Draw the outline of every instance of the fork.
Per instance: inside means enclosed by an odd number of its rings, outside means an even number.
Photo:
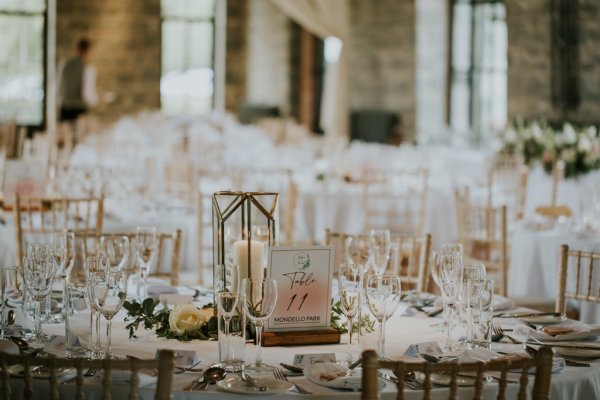
[[[493,323],[492,326],[492,330],[495,336],[496,335],[502,335],[502,336],[507,338],[514,344],[523,344],[509,335],[505,335],[503,330],[497,323]]]
[[[95,368],[89,368],[84,375],[86,377],[90,377],[94,376],[97,372],[97,369]]]
[[[305,394],[309,395],[313,393],[293,382],[290,382],[285,375],[282,370],[276,368],[273,372],[275,378],[279,380],[286,381],[291,383],[295,386],[294,387],[299,394]]]

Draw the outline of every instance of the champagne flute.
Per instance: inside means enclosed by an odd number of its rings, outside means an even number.
[[[148,286],[147,282],[151,264],[156,254],[158,243],[157,228],[154,226],[138,226],[136,232],[136,250],[142,274],[143,296],[141,297],[146,298],[148,295]]]
[[[394,313],[399,305],[401,293],[401,285],[399,277],[392,275],[376,275],[367,277],[366,288],[366,295],[369,308],[376,319],[378,320],[380,328],[379,332],[378,351],[380,358],[385,359],[385,329],[387,321]]]
[[[58,268],[58,274],[63,281],[63,318],[66,318],[67,306],[67,302],[70,301],[68,297],[68,290],[69,278],[74,264],[75,252],[75,234],[71,231],[63,230],[65,231],[54,233],[52,243],[53,256]]]
[[[383,274],[390,258],[391,242],[389,230],[374,230],[376,229],[370,231],[370,259],[375,275],[379,276]]]
[[[466,341],[468,349],[474,347],[473,313],[473,308],[481,294],[486,277],[485,265],[481,264],[474,264],[467,266],[462,266],[459,271],[458,284],[459,282],[458,295],[466,308],[467,314],[467,339]]]
[[[129,237],[122,235],[101,235],[100,240],[100,252],[104,254],[109,260],[111,271],[122,271],[127,264],[129,257],[130,248]]]
[[[44,346],[48,341],[48,336],[43,333],[41,327],[41,305],[45,298],[50,294],[56,273],[55,263],[53,259],[34,259],[26,257],[24,261],[23,271],[24,281],[29,294],[31,295],[35,302],[35,321],[33,333],[30,339],[30,343]]]
[[[239,266],[235,265],[217,265],[215,271],[215,276],[214,280],[215,290],[217,294],[217,307],[223,318],[225,335],[225,349],[224,366],[229,367],[232,361],[230,338],[229,334],[231,319],[235,314],[239,298]]]
[[[347,264],[353,265],[360,270],[361,286],[364,279],[364,277],[369,267],[370,253],[370,245],[369,240],[365,237],[349,235],[346,239],[344,243],[346,260]],[[362,334],[363,296],[362,290],[361,289],[357,313],[358,325],[358,330],[357,343],[360,343],[360,338]]]
[[[112,319],[122,308],[126,296],[127,286],[127,279],[124,273],[120,272],[115,272],[108,269],[104,271],[90,273],[90,285],[92,289],[93,300],[97,308],[102,314],[107,321],[107,346],[104,358],[115,358],[112,353],[112,330]]]
[[[341,264],[338,279],[338,291],[340,299],[341,308],[347,319],[349,340],[348,338],[347,360],[346,361],[348,365],[352,364],[353,360],[352,346],[353,324],[353,318],[357,315],[360,308],[360,302],[361,298],[360,294],[362,290],[361,266],[357,267],[351,264]]]
[[[242,282],[242,300],[244,304],[245,313],[255,326],[257,350],[255,361],[252,365],[246,366],[245,370],[257,372],[272,371],[274,368],[263,363],[261,355],[262,330],[264,322],[271,316],[277,302],[277,282],[273,279],[267,278],[256,280],[245,278]]]
[[[90,332],[95,331],[95,343],[91,346],[92,340],[90,336],[90,347],[92,351],[92,357],[96,358],[100,358],[102,354],[101,350],[100,329],[100,311],[93,299],[94,293],[93,294],[92,281],[93,275],[96,275],[104,273],[109,269],[109,263],[107,258],[102,255],[98,256],[91,256],[87,257],[84,263],[84,268],[86,283],[88,290],[88,296],[90,300],[91,311],[90,316]],[[95,322],[95,330],[91,328],[94,327],[94,320]]]

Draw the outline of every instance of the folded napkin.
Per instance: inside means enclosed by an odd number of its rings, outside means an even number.
[[[117,384],[129,384],[131,377],[131,372],[123,370],[111,370],[111,375],[112,383]],[[155,384],[157,380],[157,376],[154,376],[147,373],[142,372],[138,372],[139,383],[138,387],[143,387],[148,385]],[[96,374],[96,378],[100,380],[104,378],[104,371],[101,371]]]
[[[541,342],[554,342],[587,339],[600,336],[600,327],[588,325],[579,321],[568,320],[562,323],[545,326],[540,330],[534,329],[528,326],[519,324],[513,328],[513,336],[521,338],[527,338]],[[563,334],[548,334],[551,333],[555,333],[551,330],[559,327],[562,328],[571,328],[571,331],[567,331]]]
[[[163,294],[174,294],[178,293],[176,288],[169,285],[152,285],[148,287],[148,297],[154,298],[158,298]]]

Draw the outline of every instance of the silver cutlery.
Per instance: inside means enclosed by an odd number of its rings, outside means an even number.
[[[294,387],[299,394],[305,394],[309,395],[313,393],[310,391],[298,385],[294,382],[290,382],[285,375],[282,370],[276,368],[273,372],[275,378],[279,380],[286,381],[291,383],[295,386]]]
[[[177,374],[181,374],[187,372],[201,372],[204,370],[201,368],[199,369],[195,369],[196,366],[202,362],[200,361],[196,362],[196,363],[189,367],[174,367],[178,370],[174,373]]]
[[[348,369],[351,370],[353,370],[359,366],[362,365],[363,359],[362,361],[362,357],[359,357],[356,361],[349,365]]]
[[[96,368],[89,368],[84,374],[85,377],[91,377],[95,375],[97,373],[98,369]]]
[[[259,382],[259,381],[243,372],[240,375],[242,381],[246,383],[247,386],[256,388],[257,389],[261,392],[265,392],[268,388],[264,385]]]
[[[304,370],[303,368],[288,364],[284,363],[279,363],[281,366],[285,368],[289,371],[296,374],[303,374]]]
[[[544,313],[503,313],[495,316],[495,318],[530,318],[542,316],[555,316],[557,317],[562,315],[561,313],[557,312],[546,312]]]

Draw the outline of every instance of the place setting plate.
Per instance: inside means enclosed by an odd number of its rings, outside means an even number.
[[[448,374],[432,373],[431,376],[431,382],[436,385],[443,386],[450,386],[452,377]],[[456,382],[457,386],[475,386],[477,379],[476,377],[462,376],[456,376]],[[425,382],[426,375],[421,372],[415,372],[415,380],[423,385]]]
[[[528,316],[520,317],[519,319],[527,323],[535,325],[546,325],[557,324],[566,321],[567,319],[565,315],[541,315],[539,316],[532,315]]]
[[[285,393],[294,387],[293,383],[272,378],[257,376],[253,377],[258,385],[265,387],[267,389],[261,391],[258,387],[248,384],[242,380],[240,376],[231,376],[217,382],[216,386],[221,390],[228,392],[240,394],[257,394],[264,395]]]
[[[565,357],[577,358],[588,359],[596,359],[600,358],[600,348],[597,349],[585,348],[584,349],[575,347],[554,347],[554,353],[560,356]]]
[[[362,383],[361,373],[354,372],[350,376],[348,368],[337,363],[325,362],[310,365],[304,369],[304,376],[311,382],[323,386],[336,389],[356,390],[360,390]]]
[[[76,368],[56,368],[56,374],[57,380],[60,382],[69,380],[77,376],[77,372]],[[38,367],[40,368],[33,367],[31,373],[32,378],[37,379],[50,379],[50,369],[46,367]],[[7,368],[10,376],[15,377],[23,378],[25,376],[24,371],[24,365],[13,365]]]

